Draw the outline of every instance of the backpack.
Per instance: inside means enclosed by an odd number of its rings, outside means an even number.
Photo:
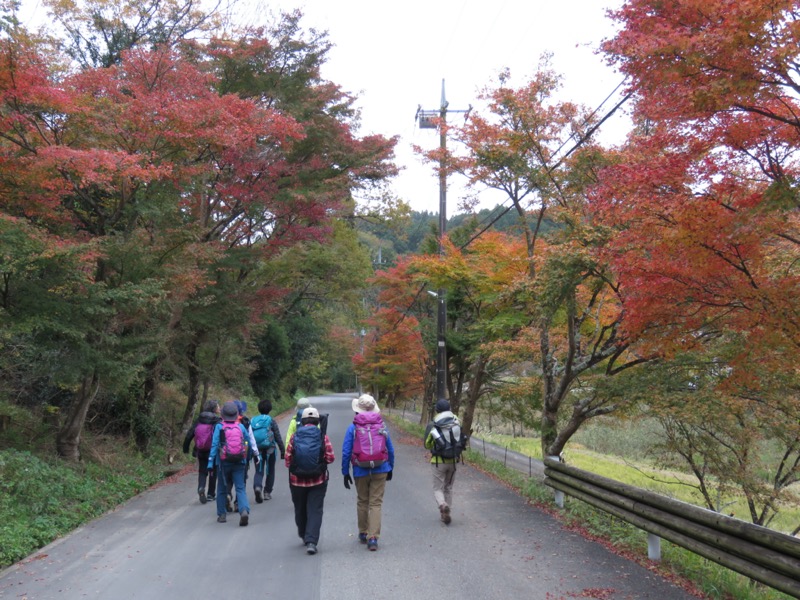
[[[214,424],[206,423],[198,423],[195,428],[194,435],[195,448],[198,450],[208,451],[211,449],[213,436]]]
[[[371,469],[381,465],[388,460],[387,436],[388,434],[384,423],[379,413],[360,413],[355,417],[353,422],[355,426],[353,447],[351,457],[352,464],[363,468]]]
[[[274,452],[275,443],[274,432],[272,428],[272,417],[269,415],[257,415],[252,419],[250,423],[258,449],[263,454]]]
[[[459,459],[466,445],[467,441],[466,436],[462,433],[460,425],[456,422],[454,418],[449,418],[439,423],[434,423],[434,427],[431,431],[434,439],[432,454],[437,457],[445,459]]]
[[[324,473],[327,468],[324,458],[325,451],[324,434],[318,427],[302,426],[294,434],[292,438],[293,451],[290,472],[296,476],[309,478],[318,476]]]
[[[222,462],[235,463],[244,463],[248,454],[248,445],[243,428],[239,423],[235,422],[223,421],[219,436],[220,458]]]

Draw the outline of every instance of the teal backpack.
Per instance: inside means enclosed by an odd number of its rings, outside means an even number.
[[[272,416],[260,414],[254,417],[250,423],[259,452],[264,455],[274,452],[275,445],[274,432],[272,428]]]

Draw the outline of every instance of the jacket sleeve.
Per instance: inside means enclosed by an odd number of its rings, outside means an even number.
[[[219,423],[215,425],[215,426],[212,438],[212,446],[209,455],[208,463],[207,468],[213,468],[216,463],[219,450],[219,438],[222,425]]]
[[[195,433],[195,429],[197,425],[197,420],[191,426],[187,432],[183,442],[183,453],[188,453],[192,439],[194,438]]]
[[[275,443],[281,455],[285,455],[285,447],[283,439],[280,432],[280,429],[275,419],[272,419],[271,426],[274,435]]]
[[[395,456],[393,444],[390,436],[387,432],[387,438],[386,443],[389,456],[389,463],[393,471],[394,466]]]
[[[348,428],[344,437],[342,449],[342,458],[341,471],[343,475],[348,475],[350,472],[350,467],[354,438],[354,426],[352,423]]]
[[[251,456],[261,458],[252,428],[249,424],[246,428],[246,434],[248,438],[248,443],[250,447]]]
[[[335,460],[335,456],[333,447],[327,435],[324,436],[325,450],[325,462],[329,464],[333,463]]]
[[[286,442],[288,444],[297,427],[297,423],[295,417],[293,416],[287,429]]]
[[[433,439],[431,433],[433,428],[433,424],[431,421],[427,426],[425,432],[424,443],[424,447],[429,450],[433,448]]]
[[[285,465],[288,469],[291,465],[291,461],[293,450],[293,446],[292,439],[288,438],[285,455]]]

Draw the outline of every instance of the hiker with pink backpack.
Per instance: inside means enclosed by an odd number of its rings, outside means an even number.
[[[345,489],[349,489],[354,482],[357,494],[357,521],[359,542],[366,545],[368,550],[376,552],[381,532],[382,505],[386,482],[392,479],[395,458],[393,444],[376,402],[371,395],[365,394],[352,400],[352,408],[355,414],[353,422],[348,428],[344,438],[342,453],[342,471]],[[351,464],[353,476],[350,475]]]
[[[218,402],[214,400],[209,400],[203,405],[203,409],[198,418],[187,431],[183,444],[183,453],[188,454],[192,440],[195,440],[192,455],[196,457],[198,462],[198,486],[197,490],[200,502],[204,504],[209,500],[215,500],[215,492],[217,484],[217,474],[215,468],[208,469],[209,456],[211,450],[214,428],[221,420],[219,414],[220,410]],[[206,482],[208,482],[208,491],[206,495]]]
[[[248,526],[250,508],[246,493],[245,474],[250,456],[253,456],[257,465],[261,461],[250,429],[239,422],[239,409],[234,401],[224,403],[221,413],[222,422],[216,425],[213,435],[211,450],[206,468],[218,467],[218,484],[216,498],[217,522],[226,523],[227,482],[231,481],[235,489],[240,517],[239,526]]]

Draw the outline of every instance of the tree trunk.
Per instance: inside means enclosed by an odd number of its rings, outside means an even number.
[[[199,345],[198,340],[193,340],[189,346],[186,354],[188,361],[188,383],[187,402],[180,428],[181,434],[185,435],[192,423],[197,407],[199,400],[199,393],[201,381],[200,370],[197,360],[197,352]]]
[[[486,373],[486,360],[483,355],[479,355],[473,366],[473,377],[470,383],[469,391],[466,402],[464,404],[461,419],[462,430],[468,435],[472,435],[474,415],[477,404],[481,396]]]
[[[161,363],[160,358],[157,357],[145,366],[145,377],[141,402],[136,409],[136,413],[133,420],[134,436],[136,445],[138,450],[143,453],[148,450],[151,433],[149,425],[152,417],[156,400],[157,390],[157,386],[160,376],[160,369]]]
[[[96,371],[90,376],[84,377],[78,393],[71,404],[69,412],[56,438],[56,444],[57,454],[63,458],[74,461],[80,460],[80,440],[82,431],[90,405],[96,397],[100,387],[98,375]]]
[[[545,323],[541,325],[540,336],[540,347],[542,360],[543,404],[541,419],[541,444],[543,456],[551,456],[552,447],[556,439],[558,431],[558,416],[560,401],[555,371],[556,365],[550,344],[549,335],[549,325]]]

